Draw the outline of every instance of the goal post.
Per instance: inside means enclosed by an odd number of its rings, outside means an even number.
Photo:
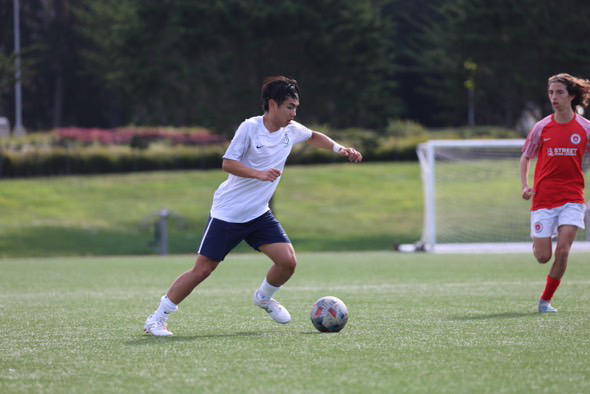
[[[522,200],[519,167],[519,162],[524,139],[486,140],[431,140],[418,146],[417,153],[421,168],[424,199],[424,217],[421,241],[416,245],[416,249],[431,252],[438,252],[449,250],[459,252],[469,250],[484,252],[491,249],[515,251],[519,248],[531,252],[530,225],[530,201]],[[531,165],[529,184],[533,185],[534,161]],[[578,231],[578,240],[584,240],[586,236],[585,231]],[[588,161],[588,154],[585,159],[586,165]]]

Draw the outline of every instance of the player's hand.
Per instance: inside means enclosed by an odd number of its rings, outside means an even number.
[[[354,162],[357,163],[361,161],[362,161],[362,154],[353,148],[348,147],[348,148],[344,147],[337,153],[341,156],[347,157],[350,162]]]
[[[281,171],[277,169],[273,168],[272,168],[268,170],[258,171],[256,178],[257,179],[263,181],[273,182],[274,181],[281,175]]]
[[[529,200],[533,194],[533,189],[527,186],[522,188],[522,198],[526,200]]]

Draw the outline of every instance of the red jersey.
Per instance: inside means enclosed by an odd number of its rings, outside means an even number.
[[[567,203],[577,203],[584,204],[584,176],[582,166],[583,157],[586,150],[590,151],[590,121],[581,116],[576,114],[570,123],[562,124],[556,122],[553,115],[548,116],[536,123],[527,138],[522,150],[526,157],[530,159],[537,157],[534,179],[534,190],[532,206],[531,210],[549,209],[561,206]]]

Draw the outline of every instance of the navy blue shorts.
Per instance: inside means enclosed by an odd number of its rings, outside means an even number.
[[[224,221],[210,217],[199,248],[198,253],[215,261],[223,261],[226,255],[244,239],[256,251],[262,245],[274,243],[291,243],[283,228],[270,211],[266,213],[248,222],[242,223],[233,223]]]

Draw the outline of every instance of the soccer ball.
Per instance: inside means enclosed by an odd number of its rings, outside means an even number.
[[[314,304],[311,311],[311,321],[315,328],[321,332],[338,332],[344,328],[348,320],[348,310],[346,305],[341,300],[336,297],[330,296],[320,298]]]

